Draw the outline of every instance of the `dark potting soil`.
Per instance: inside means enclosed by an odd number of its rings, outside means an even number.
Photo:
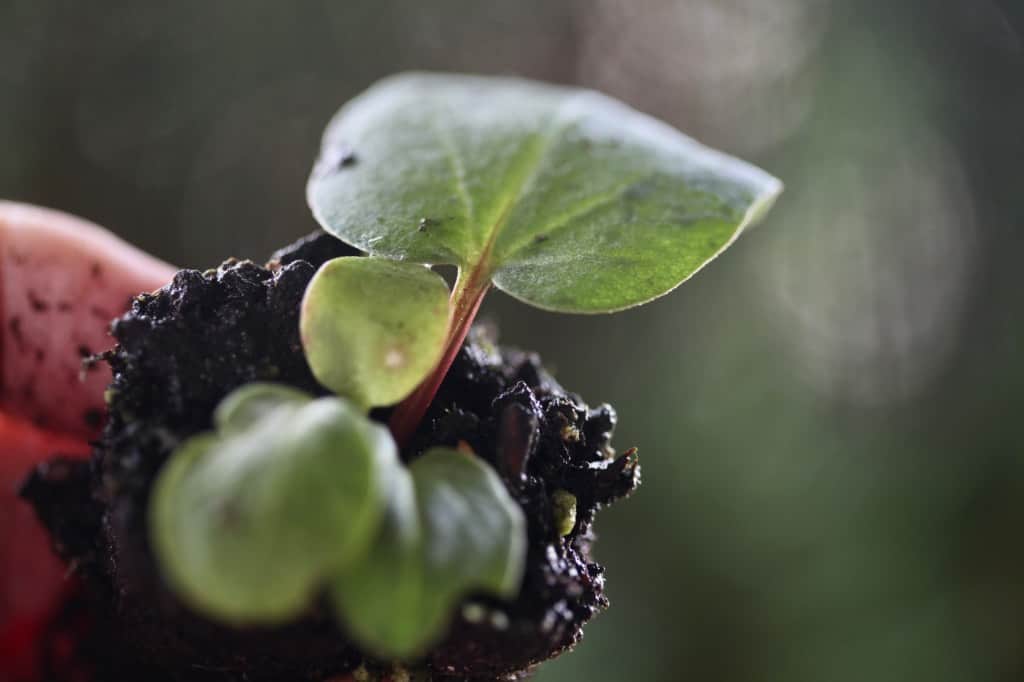
[[[365,665],[370,671],[390,669],[350,644],[325,603],[314,605],[302,619],[286,627],[239,630],[215,624],[187,610],[163,584],[146,539],[146,508],[151,485],[161,465],[181,441],[211,427],[212,410],[228,392],[250,381],[280,381],[315,394],[324,394],[305,362],[297,332],[300,299],[317,266],[330,258],[357,253],[333,238],[318,232],[275,254],[268,267],[230,260],[212,271],[183,270],[161,291],[136,297],[129,312],[112,324],[118,346],[105,356],[115,375],[107,395],[110,418],[89,462],[55,460],[37,468],[22,491],[53,536],[55,549],[70,563],[81,586],[52,625],[47,641],[48,680],[71,680],[74,672],[88,671],[95,682],[268,682],[323,681]],[[590,409],[576,396],[566,392],[543,370],[536,355],[499,347],[477,330],[463,348],[404,457],[411,460],[431,445],[467,445],[496,468],[528,518],[528,563],[521,591],[514,603],[473,595],[456,612],[448,636],[414,667],[433,680],[516,680],[531,667],[575,645],[585,623],[607,605],[602,567],[590,560],[593,518],[598,508],[630,493],[640,483],[635,454],[614,455],[609,444],[616,417],[610,405]],[[552,494],[563,489],[577,498],[577,521],[569,536],[561,537],[553,516]],[[373,415],[386,420],[387,410]]]

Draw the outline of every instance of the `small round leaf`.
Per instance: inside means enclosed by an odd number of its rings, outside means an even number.
[[[338,398],[300,399],[291,388],[251,385],[226,399],[218,413],[220,432],[203,434],[190,440],[175,452],[158,476],[150,503],[151,541],[166,578],[188,604],[222,621],[239,624],[277,623],[295,616],[305,609],[326,579],[365,554],[378,526],[395,473],[401,471],[394,442],[385,428],[372,422],[347,402]]]
[[[423,266],[375,258],[345,257],[329,261],[320,268],[307,288],[302,305],[300,327],[306,357],[317,380],[327,388],[365,407],[389,405],[399,401],[411,392],[440,360],[449,323],[448,287],[440,275]]]
[[[278,409],[288,406],[300,407],[310,401],[310,396],[301,390],[286,385],[260,382],[254,382],[240,387],[223,399],[214,412],[214,422],[222,435],[235,431],[242,431],[253,428]]]
[[[520,587],[526,554],[526,526],[522,512],[492,468],[478,457],[447,448],[433,448],[413,463],[394,488],[384,522],[368,556],[337,576],[331,593],[349,632],[376,655],[389,658],[411,659],[421,654],[444,633],[453,609],[470,592],[486,592],[505,598],[514,597]]]

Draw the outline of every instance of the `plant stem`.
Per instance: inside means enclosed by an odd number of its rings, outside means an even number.
[[[483,299],[490,287],[490,275],[481,268],[476,268],[464,277],[461,269],[451,295],[452,316],[449,325],[443,354],[439,363],[419,386],[395,408],[388,425],[400,449],[407,447],[456,357],[472,325]]]

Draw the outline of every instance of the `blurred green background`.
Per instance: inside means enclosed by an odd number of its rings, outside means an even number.
[[[1024,2],[983,0],[700,0],[271,2],[267,0],[153,3],[130,0],[0,0],[0,196],[52,206],[86,216],[177,265],[207,267],[230,255],[258,258],[313,228],[302,191],[324,123],[338,106],[380,76],[409,67],[517,74],[599,88],[673,123],[703,141],[757,162],[784,179],[788,189],[771,218],[686,286],[649,306],[612,317],[556,317],[493,294],[483,315],[499,322],[504,342],[538,349],[563,383],[594,403],[612,401],[620,415],[618,446],[640,445],[645,483],[638,496],[601,516],[598,558],[607,566],[612,608],[591,625],[579,649],[542,669],[538,680],[886,681],[1012,681],[1024,679],[1024,427],[1024,322],[1020,260],[1024,210]]]

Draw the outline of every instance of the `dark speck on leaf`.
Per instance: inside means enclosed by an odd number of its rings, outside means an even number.
[[[335,150],[334,154],[329,154],[323,161],[323,172],[328,173],[340,170],[354,166],[358,161],[356,154],[350,147],[342,146]]]
[[[548,237],[550,236],[541,234],[535,236],[533,241],[538,244],[546,241],[550,238]]]
[[[239,528],[242,524],[242,516],[236,504],[223,504],[219,511],[219,522],[226,528]]]
[[[339,158],[338,165],[339,167],[343,168],[352,166],[356,164],[358,160],[354,151],[346,149]]]
[[[635,183],[628,188],[624,194],[625,198],[629,200],[639,200],[644,198],[651,194],[654,190],[654,184],[646,179]]]
[[[323,177],[350,167],[356,164],[358,160],[352,149],[342,146],[333,149],[321,155],[316,164],[314,172],[318,176]]]
[[[426,217],[422,217],[419,221],[418,226],[418,231],[422,232],[426,232],[430,228],[435,226],[440,222],[434,219]]]

